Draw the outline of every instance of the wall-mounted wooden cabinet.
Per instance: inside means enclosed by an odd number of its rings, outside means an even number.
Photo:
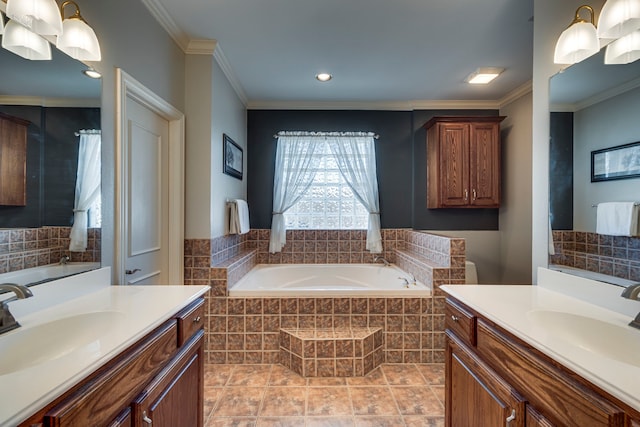
[[[500,122],[506,117],[500,116],[480,116],[476,117],[438,116],[431,119],[424,126],[427,130],[427,208],[497,208],[500,204],[500,178],[501,174],[500,155]]]
[[[28,121],[0,113],[0,205],[9,206],[26,206],[26,166],[27,144],[27,133]]]

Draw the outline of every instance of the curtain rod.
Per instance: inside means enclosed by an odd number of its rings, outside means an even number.
[[[297,136],[316,137],[339,136],[370,136],[375,139],[379,139],[379,135],[372,132],[316,132],[294,131],[281,131],[273,135],[274,138],[278,138],[280,136]]]
[[[85,134],[101,134],[101,130],[89,129],[86,130],[84,129],[73,133],[75,136],[79,136]]]

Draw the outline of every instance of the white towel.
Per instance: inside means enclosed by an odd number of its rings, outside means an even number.
[[[229,234],[244,234],[250,231],[250,227],[248,205],[246,201],[241,199],[235,199],[229,203]]]
[[[638,233],[638,207],[635,202],[610,202],[597,204],[597,220],[596,233],[617,236],[636,236]]]

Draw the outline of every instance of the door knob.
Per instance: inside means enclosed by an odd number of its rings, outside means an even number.
[[[141,270],[137,268],[136,268],[132,270],[130,269],[126,269],[125,272],[126,275],[131,275],[137,273],[135,272],[140,272]]]

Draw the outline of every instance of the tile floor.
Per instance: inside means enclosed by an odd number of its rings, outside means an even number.
[[[365,377],[346,378],[304,378],[280,365],[227,365],[211,364],[205,366],[205,427],[235,426],[240,427],[256,426],[305,427],[369,427],[422,426],[437,427],[444,426],[444,364],[384,364]]]

